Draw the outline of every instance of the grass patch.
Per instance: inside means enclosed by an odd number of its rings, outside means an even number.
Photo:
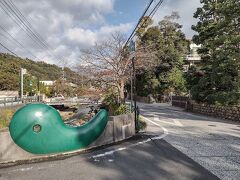
[[[13,115],[17,109],[18,108],[1,108],[0,111],[0,129],[8,127],[10,122]]]

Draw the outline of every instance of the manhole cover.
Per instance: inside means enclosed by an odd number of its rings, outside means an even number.
[[[207,126],[216,127],[216,125],[215,125],[209,125]]]

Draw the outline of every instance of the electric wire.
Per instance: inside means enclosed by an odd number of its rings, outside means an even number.
[[[61,59],[56,63],[59,63],[63,61],[65,64],[65,62],[64,58],[58,56],[58,57],[53,54],[52,51],[55,51],[52,48],[44,39],[33,27],[26,17],[23,14],[11,0],[7,1],[9,2],[9,7],[10,5],[21,18],[22,18],[23,22],[25,22],[26,26],[32,31],[34,35],[43,45],[54,58],[55,56],[55,59]],[[6,2],[4,3],[8,3],[4,0],[2,0]]]
[[[16,6],[11,0],[8,1],[10,2],[6,2],[5,0],[1,1],[0,0],[0,5],[4,12],[18,25],[21,29],[25,31],[27,36],[32,40],[40,47],[48,51],[47,52],[47,53],[56,59],[61,59],[57,62],[59,63],[64,61],[63,58],[60,58],[54,55],[51,51],[53,51],[52,49],[46,42],[39,33],[35,30],[34,29],[30,22],[27,19]]]
[[[4,7],[1,1],[0,2],[0,6],[3,11],[9,16],[11,20],[15,22],[18,27],[21,27],[19,28],[26,32],[26,35],[35,43],[33,44],[37,44],[38,47],[39,45],[39,44],[33,37],[29,35],[26,29],[21,26],[23,25],[19,24],[19,23],[12,15],[12,14],[7,11]]]
[[[21,12],[11,0],[9,0],[9,2],[10,4],[8,5],[12,6],[12,7],[19,15],[23,20],[30,28],[35,35],[37,39],[39,39],[46,48],[50,48],[51,50],[51,48],[42,37],[33,27],[31,24]],[[3,1],[7,2],[5,0]]]
[[[150,8],[153,2],[152,0],[151,0],[149,4],[143,14],[140,18],[136,26],[126,42],[123,49],[124,49],[136,34],[136,30],[140,28],[146,23],[147,19],[146,18],[143,22],[142,20],[146,15],[147,12]],[[160,0],[154,7],[148,16],[152,18],[155,14],[161,5],[162,5],[163,1],[164,0]],[[142,25],[139,28],[139,26],[141,23]]]
[[[16,54],[8,48],[5,46],[0,42],[0,45],[9,52],[14,55],[18,57],[18,55]]]
[[[132,33],[130,35],[125,44],[123,50],[131,40],[135,33],[138,27],[142,21],[142,20],[145,16],[147,12],[151,6],[154,1],[155,0],[151,0],[150,2],[144,11],[144,12],[140,18]]]
[[[33,56],[31,57],[35,57],[34,58],[39,60],[40,59],[36,56],[29,50],[20,42],[9,33],[6,29],[5,27],[4,29],[4,27],[0,25],[0,27],[2,30],[3,31],[9,36],[5,36],[3,33],[2,35],[6,37],[4,38],[9,38],[7,39],[11,40],[20,46],[26,51],[30,54]]]
[[[13,18],[17,21],[18,21],[17,25],[18,24],[20,23],[21,27],[24,27],[21,29],[24,29],[26,33],[30,35],[32,40],[33,40],[39,44],[41,48],[48,50],[48,48],[36,35],[31,29],[31,28],[28,27],[24,21],[16,11],[4,0],[0,3],[4,6],[6,11],[11,14]]]

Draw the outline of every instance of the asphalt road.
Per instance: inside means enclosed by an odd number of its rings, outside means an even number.
[[[206,116],[198,115],[186,112],[179,108],[175,108],[165,104],[155,104],[149,105],[139,104],[141,108],[141,112],[144,116],[153,121],[157,123],[168,130],[168,135],[164,139],[173,146],[180,151],[185,154],[199,164],[210,171],[221,179],[225,180],[236,179],[240,179],[240,123],[230,121],[226,121]],[[151,132],[151,129],[148,130]]]
[[[139,104],[141,107],[141,112],[146,118],[148,125],[147,132],[136,137],[126,142],[110,147],[96,151],[83,154],[62,160],[32,164],[16,166],[8,168],[0,169],[0,179],[15,179],[19,180],[24,179],[33,179],[37,180],[52,179],[81,179],[85,180],[94,179],[104,180],[109,179],[138,179],[136,180],[145,179],[187,179],[218,179],[218,177],[225,179],[237,179],[239,171],[239,155],[239,125],[218,121],[209,121],[208,118],[197,116],[181,111],[181,109],[172,108],[165,105],[149,105]],[[234,159],[230,162],[231,159],[221,159],[224,153],[229,153]],[[216,140],[215,138],[219,139],[219,136],[223,137],[228,140]],[[225,174],[216,173],[215,168]],[[216,157],[210,157],[215,154],[219,155]],[[227,151],[223,147],[228,148],[228,152]],[[209,162],[207,159],[214,160]],[[222,132],[223,128],[226,131]]]

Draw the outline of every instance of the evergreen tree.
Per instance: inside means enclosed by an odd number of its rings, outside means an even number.
[[[192,88],[192,94],[194,99],[201,102],[206,102],[212,104],[236,104],[240,103],[240,59],[239,61],[240,53],[240,24],[239,26],[240,18],[240,0],[203,0],[200,2],[204,5],[195,12],[194,17],[199,19],[199,23],[191,28],[199,34],[193,37],[193,41],[197,44],[203,44],[199,51],[202,58],[202,69],[204,73],[197,85]]]
[[[154,81],[154,87],[152,90],[151,94],[158,92],[158,94],[163,94],[167,92],[173,91],[178,94],[186,90],[185,85],[185,81],[183,75],[183,62],[184,56],[188,53],[189,49],[188,47],[189,43],[186,39],[184,34],[181,30],[182,26],[175,21],[179,18],[178,12],[174,12],[169,16],[165,16],[163,20],[158,23],[158,26],[149,27],[141,37],[141,48],[146,49],[148,54],[151,55],[151,62],[147,63],[154,66],[144,71],[150,71],[151,73],[146,73],[144,72],[142,76],[137,76],[142,78],[145,77],[150,78],[145,74],[152,74]],[[146,83],[141,85],[145,86],[150,84]],[[144,82],[141,78],[140,81]],[[157,87],[158,91],[155,91]],[[155,84],[158,83],[158,86]]]

